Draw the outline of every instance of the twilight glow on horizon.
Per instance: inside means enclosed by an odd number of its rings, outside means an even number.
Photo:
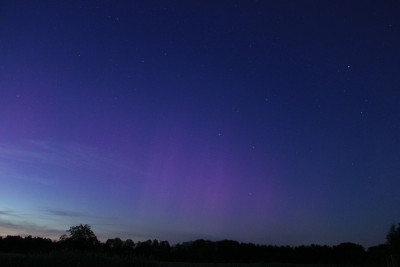
[[[69,1],[2,1],[0,5],[0,235],[32,235],[57,239],[72,225],[89,224],[101,240],[117,237],[135,240],[160,239],[175,243],[203,238],[213,240],[229,239],[260,244],[283,245],[358,243],[366,247],[383,243],[390,224],[400,222],[400,37],[400,3],[395,1]]]

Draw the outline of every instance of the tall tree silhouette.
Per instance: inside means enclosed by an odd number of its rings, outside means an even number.
[[[387,244],[389,245],[389,249],[392,256],[394,257],[395,261],[396,262],[400,262],[400,223],[398,223],[397,229],[396,226],[393,224],[392,224],[388,233],[386,237],[387,239]],[[391,261],[393,261],[393,258],[391,258]]]
[[[100,243],[89,225],[86,224],[84,225],[81,224],[77,226],[71,226],[69,230],[66,231],[69,233],[69,236],[65,235],[60,236],[60,241],[64,242],[68,248],[85,250],[88,249],[92,249],[99,245]]]

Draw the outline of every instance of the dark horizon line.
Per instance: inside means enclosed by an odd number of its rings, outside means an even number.
[[[188,243],[192,243],[198,241],[203,241],[216,243],[226,241],[236,242],[239,244],[250,245],[270,247],[288,247],[292,248],[305,247],[317,246],[324,247],[329,247],[333,248],[342,244],[351,244],[358,245],[362,247],[366,250],[370,248],[377,247],[383,245],[387,245],[387,242],[382,243],[366,247],[358,243],[353,242],[349,241],[340,242],[335,245],[319,244],[315,243],[296,245],[285,245],[267,244],[251,242],[243,242],[236,240],[225,238],[226,239],[212,240],[203,238],[199,238],[192,240],[184,241],[175,243],[171,243],[167,240],[163,240],[156,238],[151,239],[151,238],[141,241],[135,241],[130,238],[123,239],[119,237],[115,237],[113,238],[108,238],[103,241],[100,239],[98,239],[100,243],[105,243],[109,240],[113,240],[118,238],[122,241],[131,240],[136,244],[140,242],[141,243],[157,240],[159,242],[168,242],[172,246],[182,245]],[[0,234],[0,239],[3,238],[3,239],[9,236],[12,237],[16,237],[27,238],[27,237],[47,239],[51,240],[53,242],[60,242],[60,236],[58,239],[48,238],[50,237],[34,236],[29,234],[23,235],[20,234],[16,235],[9,234],[5,236]]]

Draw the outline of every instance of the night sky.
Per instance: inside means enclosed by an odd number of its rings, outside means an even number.
[[[136,241],[156,238],[174,243],[202,238],[213,240],[229,239],[262,244],[282,245],[358,243],[366,247],[383,243],[391,224],[400,221],[400,1],[300,1],[0,1],[0,235],[12,234],[42,236],[56,239],[72,225],[89,224],[101,240],[117,237]]]

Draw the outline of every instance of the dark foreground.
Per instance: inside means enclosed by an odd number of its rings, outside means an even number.
[[[318,264],[264,263],[199,263],[177,262],[160,262],[149,259],[134,257],[127,258],[116,256],[106,255],[99,253],[88,253],[72,251],[54,251],[50,253],[40,254],[0,253],[0,267],[51,267],[55,266],[60,267],[88,267],[93,266],[106,267],[133,267],[137,266],[150,267],[159,267],[163,266],[170,267],[198,267],[202,266],[209,267],[234,267],[260,267],[264,266],[273,267],[314,267],[355,266],[353,265],[340,265]]]
[[[52,251],[54,252],[39,254],[31,254],[9,253],[0,253],[0,267],[51,267],[55,266],[60,267],[84,267],[97,266],[101,267],[110,266],[120,267],[145,266],[151,267],[156,266],[164,266],[148,259],[132,257],[130,258],[125,258],[117,256],[101,254],[101,253],[89,253],[73,251]]]

